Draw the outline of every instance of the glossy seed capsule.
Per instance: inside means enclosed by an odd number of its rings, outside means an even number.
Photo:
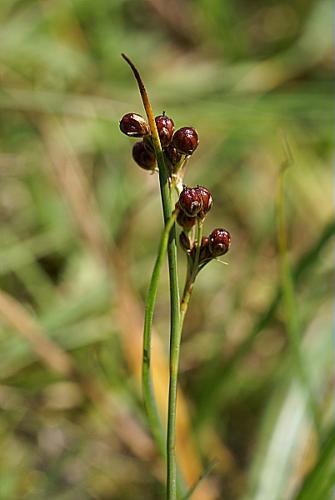
[[[196,149],[199,143],[198,135],[196,130],[192,127],[184,127],[177,130],[174,134],[172,143],[179,153],[187,155],[191,155]]]
[[[134,113],[126,113],[122,118],[120,122],[120,130],[125,134],[130,137],[143,137],[149,133],[149,125],[141,115]]]
[[[200,196],[202,200],[202,208],[200,212],[199,211],[199,216],[200,218],[204,218],[210,210],[212,206],[213,202],[213,200],[212,196],[210,192],[206,187],[202,186],[197,186],[196,189]]]
[[[142,168],[146,170],[153,170],[156,165],[156,159],[154,153],[147,149],[143,141],[135,143],[133,147],[132,154],[134,161]]]
[[[174,124],[173,120],[164,114],[156,117],[155,120],[161,144],[163,148],[167,147],[170,143],[171,142],[174,130]]]
[[[222,228],[215,228],[211,233],[209,237],[209,248],[210,252],[213,257],[217,257],[225,254],[229,249],[231,241],[231,237],[229,232]]]
[[[196,217],[198,213],[202,210],[202,201],[201,194],[194,188],[184,187],[180,195],[178,203],[180,208],[187,216],[192,217]]]

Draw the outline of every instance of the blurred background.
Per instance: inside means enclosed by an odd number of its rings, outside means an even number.
[[[192,499],[257,500],[330,500],[334,478],[332,303],[333,299],[333,238],[335,230],[332,195],[333,135],[333,103],[332,2],[328,0],[255,1],[201,0],[2,0],[0,8],[0,184],[0,441],[0,500],[161,499],[164,491],[164,467],[154,447],[143,410],[139,380],[144,301],[162,227],[157,176],[142,171],[131,160],[132,141],[119,132],[118,123],[124,112],[143,112],[135,81],[119,53],[126,52],[140,69],[157,115],[165,110],[177,126],[196,126],[201,143],[188,165],[185,181],[190,185],[204,184],[213,192],[214,206],[206,222],[205,232],[223,225],[232,233],[232,246],[223,263],[213,261],[198,277],[184,331],[181,362],[178,431],[178,458],[185,481],[190,487],[207,468],[211,469],[195,491]],[[154,365],[157,399],[163,415],[166,407],[169,309],[166,268],[161,277],[155,320]],[[278,246],[277,223],[284,212],[287,224],[280,233],[287,245]],[[184,256],[180,253],[180,280],[184,278]],[[289,157],[289,165],[284,177],[279,173]]]

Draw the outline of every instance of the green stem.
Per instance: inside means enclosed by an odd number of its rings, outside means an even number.
[[[185,285],[185,286],[180,306],[180,325],[181,335],[183,328],[184,322],[190,299],[192,294],[194,282],[192,282],[188,281]]]
[[[197,243],[195,259],[190,274],[188,271],[182,301],[180,305],[180,316],[179,327],[174,336],[171,336],[170,351],[170,377],[169,394],[168,417],[168,464],[170,456],[170,467],[167,472],[170,474],[168,484],[169,488],[167,494],[168,500],[176,500],[175,479],[176,469],[175,454],[176,432],[176,418],[177,396],[177,386],[179,366],[181,338],[185,316],[192,291],[195,278],[197,274],[202,234],[202,222],[198,220],[197,233]]]
[[[162,456],[165,456],[165,447],[162,427],[155,400],[150,372],[151,356],[151,339],[154,310],[160,273],[165,255],[167,250],[169,235],[176,218],[176,212],[174,212],[165,226],[161,239],[158,253],[152,274],[147,296],[147,300],[145,312],[143,339],[143,352],[142,375],[142,384],[144,403],[150,426],[152,432],[156,443]]]
[[[170,370],[169,393],[168,423],[167,434],[167,500],[175,500],[177,497],[177,468],[175,450],[175,442],[177,375],[178,371],[180,334],[179,329],[180,316],[179,305],[179,292],[177,268],[177,253],[175,225],[171,229],[168,245],[168,261],[170,284]],[[154,116],[147,92],[137,69],[127,56],[121,54],[130,66],[136,78],[148,120],[153,141],[159,172],[159,176],[162,206],[163,210],[164,222],[166,225],[172,214],[171,195],[169,185],[168,171],[165,164],[164,154],[162,149]]]
[[[201,247],[201,243],[203,230],[203,222],[201,219],[197,219],[197,225],[196,246],[196,250],[193,268],[192,275],[192,281],[195,281],[195,279],[198,273],[199,269],[199,260]]]
[[[192,293],[195,280],[199,271],[199,260],[201,247],[201,243],[203,231],[203,223],[199,218],[197,222],[196,251],[195,256],[193,263],[190,267],[190,260],[188,260],[187,276],[186,277],[184,289],[180,305],[180,335],[182,335],[184,321]]]

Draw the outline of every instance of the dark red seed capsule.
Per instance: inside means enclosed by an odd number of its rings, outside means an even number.
[[[204,218],[211,208],[213,203],[213,199],[211,194],[209,190],[206,187],[202,186],[197,186],[196,191],[200,194],[202,201],[202,209],[199,213],[199,218]]]
[[[178,203],[180,208],[187,216],[192,217],[196,217],[198,213],[202,210],[202,199],[199,193],[196,188],[192,188],[184,187],[180,195]]]
[[[226,230],[222,228],[217,228],[212,231],[209,237],[209,248],[210,252],[213,257],[217,257],[225,254],[228,250],[230,246],[231,240],[230,233]]]
[[[147,149],[143,141],[141,141],[134,144],[132,152],[133,158],[138,165],[142,168],[146,170],[152,170],[155,168],[156,164],[156,159],[154,153]]]
[[[120,122],[120,130],[125,134],[130,137],[143,137],[148,134],[150,130],[148,124],[142,116],[134,113],[126,113],[122,118]]]
[[[167,116],[163,114],[156,117],[155,120],[162,147],[164,148],[168,146],[171,142],[174,130],[174,123],[172,119]]]
[[[179,225],[186,231],[190,231],[195,224],[196,222],[196,218],[187,216],[184,212],[180,210],[178,213],[176,220]]]
[[[191,127],[184,127],[179,129],[174,133],[173,138],[172,144],[181,154],[190,155],[195,151],[199,143],[198,135],[196,130]]]

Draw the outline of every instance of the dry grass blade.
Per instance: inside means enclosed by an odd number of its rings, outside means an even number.
[[[136,455],[143,459],[147,460],[151,458],[153,454],[153,447],[151,441],[140,427],[134,418],[124,409],[117,408],[105,390],[96,380],[90,379],[82,374],[69,354],[47,337],[39,325],[24,307],[12,297],[0,290],[0,315],[10,327],[14,328],[19,334],[29,342],[31,348],[42,362],[46,365],[48,369],[74,381],[79,384],[83,392],[89,400],[91,400],[98,409],[102,417],[107,418],[109,425],[111,419],[119,437],[130,450]]]
[[[51,121],[37,122],[40,129],[50,162],[49,172],[53,177],[58,188],[70,206],[71,212],[82,237],[88,244],[92,252],[100,263],[104,265],[108,262],[106,242],[104,228],[86,178],[76,155],[68,140],[64,127],[55,119]]]
[[[39,326],[23,307],[14,299],[3,291],[0,291],[0,315],[9,325],[17,330],[30,344],[32,348],[48,368],[64,376],[70,376],[74,371],[74,365],[70,356],[51,340],[45,336]]]

